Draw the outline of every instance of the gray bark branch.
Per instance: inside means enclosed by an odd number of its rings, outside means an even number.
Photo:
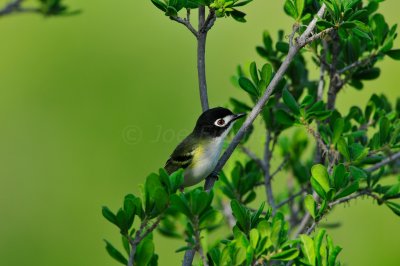
[[[296,44],[292,45],[289,50],[288,54],[268,86],[265,93],[255,105],[240,129],[233,139],[231,143],[221,157],[214,171],[206,180],[205,186],[205,190],[210,191],[212,188],[216,180],[218,174],[226,163],[247,131],[264,107],[264,106],[278,84],[283,77],[290,64],[302,46],[303,47],[306,43],[307,39],[312,31],[314,30],[318,19],[318,17],[322,17],[324,13],[326,8],[325,4],[323,4],[318,12],[317,16],[312,20],[306,30],[299,38]]]

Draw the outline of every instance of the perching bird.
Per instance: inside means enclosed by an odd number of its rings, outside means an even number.
[[[168,160],[164,168],[170,174],[179,169],[184,168],[184,180],[183,187],[186,187],[194,185],[200,182],[213,172],[220,156],[224,140],[232,127],[234,122],[239,118],[243,117],[246,114],[234,114],[228,109],[220,107],[216,107],[208,110],[201,114],[192,133],[189,135],[177,146]]]

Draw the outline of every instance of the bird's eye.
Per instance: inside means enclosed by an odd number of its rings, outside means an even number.
[[[218,119],[218,121],[217,119],[215,123],[216,125],[221,127],[225,125],[225,123],[224,119]]]

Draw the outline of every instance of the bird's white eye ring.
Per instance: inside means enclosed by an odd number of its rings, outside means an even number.
[[[222,119],[219,119],[215,121],[215,125],[219,127],[223,127],[225,124],[225,120],[221,118]]]

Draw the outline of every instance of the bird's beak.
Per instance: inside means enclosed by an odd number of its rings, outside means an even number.
[[[237,114],[234,114],[234,117],[232,121],[234,121],[245,116],[247,114],[245,113],[241,113]]]

